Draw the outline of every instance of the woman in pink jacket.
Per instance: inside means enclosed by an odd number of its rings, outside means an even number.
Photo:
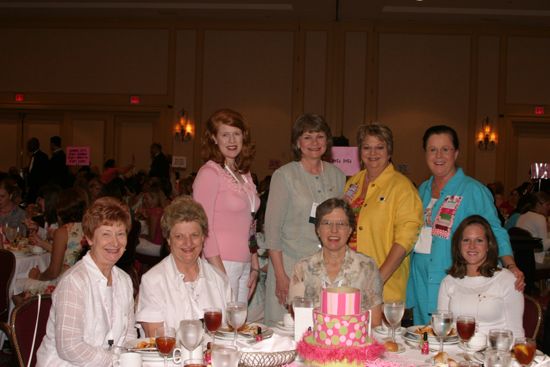
[[[217,111],[208,119],[202,143],[203,157],[207,161],[199,170],[193,185],[193,198],[203,205],[208,218],[210,231],[204,247],[204,255],[209,262],[227,274],[235,299],[240,302],[247,302],[254,290],[259,274],[258,258],[254,247],[249,246],[250,235],[256,232],[254,216],[260,205],[260,200],[250,173],[250,166],[255,153],[255,146],[251,143],[250,130],[239,113],[229,109],[222,109]]]

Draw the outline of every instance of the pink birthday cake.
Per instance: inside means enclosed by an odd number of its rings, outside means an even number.
[[[359,289],[347,287],[338,288],[326,288],[322,290],[320,307],[313,310],[313,329],[305,333],[302,339],[297,346],[297,352],[308,365],[319,366],[364,366],[367,361],[372,361],[383,355],[385,347],[369,336],[370,330],[370,312],[361,312],[361,295]]]

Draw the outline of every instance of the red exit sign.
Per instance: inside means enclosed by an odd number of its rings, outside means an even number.
[[[537,115],[543,115],[545,114],[545,110],[544,106],[535,106],[534,109],[534,114]]]

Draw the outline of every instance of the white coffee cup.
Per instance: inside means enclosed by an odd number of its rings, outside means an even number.
[[[140,354],[133,352],[127,352],[120,354],[118,359],[114,361],[113,366],[116,367],[142,367],[142,357]]]
[[[484,348],[486,346],[487,342],[487,338],[486,334],[482,333],[475,333],[470,339],[467,343],[468,348],[474,350],[480,350]]]
[[[286,327],[294,327],[294,319],[293,319],[291,314],[289,313],[285,313],[283,316],[283,325]]]
[[[178,348],[174,348],[173,352],[172,353],[173,363],[178,364],[182,363],[184,359],[184,349]]]
[[[34,254],[41,254],[45,251],[44,250],[42,247],[38,246],[31,246],[31,252]]]

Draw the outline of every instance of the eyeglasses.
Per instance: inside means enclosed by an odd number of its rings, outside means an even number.
[[[332,229],[334,225],[338,231],[343,230],[349,228],[350,224],[343,221],[334,221],[334,222],[326,220],[323,220],[320,222],[320,226]]]
[[[443,155],[448,155],[452,154],[455,150],[453,147],[449,147],[445,146],[444,147],[437,149],[439,148],[432,147],[428,147],[426,150],[428,154],[432,155],[436,155],[438,152],[442,154]]]

